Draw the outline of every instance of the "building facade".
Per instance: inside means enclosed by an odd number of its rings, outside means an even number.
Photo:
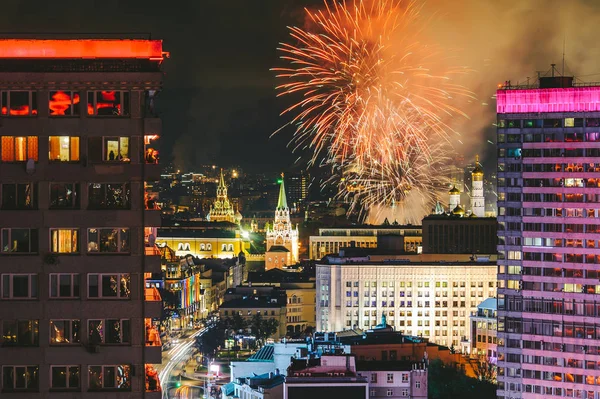
[[[499,246],[498,277],[501,283],[498,294],[498,398],[523,398],[557,397],[600,398],[600,330],[599,239],[598,210],[600,206],[600,186],[597,174],[600,170],[600,86],[573,85],[573,77],[541,77],[536,88],[513,88],[509,84],[497,91],[498,132],[498,176]]]
[[[97,397],[159,398],[161,394],[156,372],[150,364],[161,362],[161,344],[151,319],[161,317],[161,298],[156,287],[145,288],[144,279],[152,273],[160,273],[160,253],[154,246],[152,228],[160,226],[160,210],[144,197],[145,181],[160,180],[158,154],[151,143],[161,134],[161,123],[154,111],[154,100],[162,85],[162,41],[154,40],[30,40],[1,39],[0,44],[0,115],[0,167],[1,293],[0,320],[2,331],[0,366],[2,370],[2,397],[46,398],[56,396],[51,391],[64,391],[60,396]]]
[[[295,264],[299,261],[299,236],[298,229],[293,227],[290,218],[290,210],[287,204],[283,175],[280,187],[278,201],[276,209],[274,222],[272,228],[266,230],[266,246],[267,250],[265,254],[265,269],[268,270],[276,268],[281,268]]]
[[[483,299],[496,294],[496,265],[494,259],[483,261],[471,261],[467,255],[454,255],[450,257],[442,255],[402,255],[397,260],[386,257],[378,259],[374,256],[359,258],[346,258],[329,256],[316,266],[317,286],[317,330],[334,332],[356,328],[368,329],[376,326],[383,315],[387,316],[387,323],[402,333],[428,338],[433,342],[457,348],[462,338],[470,336],[469,319],[471,313]]]
[[[477,311],[471,315],[471,330],[470,351],[471,357],[476,357],[483,361],[495,364],[497,363],[497,298],[488,298],[477,307]]]
[[[426,216],[422,221],[422,249],[423,253],[440,254],[453,254],[451,253],[480,255],[493,254],[497,254],[497,219],[492,217],[460,217],[459,215],[442,213]]]
[[[396,226],[392,225],[384,226],[376,226],[367,225],[363,226],[356,226],[325,228],[319,229],[317,236],[310,236],[309,241],[309,259],[316,260],[323,258],[326,254],[339,253],[340,249],[349,247],[366,248],[377,248],[378,244],[378,236],[398,236],[403,238],[403,251],[409,253],[413,252],[417,253],[422,241],[422,230],[421,226]]]
[[[420,363],[392,361],[361,361],[357,362],[357,376],[365,376],[369,385],[369,399],[382,398],[393,398],[426,399],[428,396],[428,390],[427,379],[428,373],[425,363]]]

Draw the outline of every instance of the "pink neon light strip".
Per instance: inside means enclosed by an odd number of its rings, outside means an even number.
[[[560,112],[583,112],[600,111],[600,86],[589,87],[546,89],[506,90],[497,90],[497,113],[501,114],[508,113],[537,113]]]

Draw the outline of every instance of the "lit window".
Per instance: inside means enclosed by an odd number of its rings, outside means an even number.
[[[387,376],[387,383],[393,383],[393,373],[388,373]]]
[[[38,249],[38,233],[36,229],[18,228],[1,228],[2,238],[2,253],[36,253]]]
[[[89,366],[89,391],[108,389],[111,390],[122,390],[127,391],[131,390],[131,386],[130,365],[99,365],[97,366]]]
[[[2,385],[3,391],[35,390],[39,389],[39,366],[35,365],[28,366],[22,365],[17,366],[2,366]]]
[[[2,328],[3,346],[39,346],[39,320],[4,320],[2,323]]]
[[[0,288],[2,299],[34,299],[38,297],[38,276],[35,274],[0,274],[2,280]]]
[[[78,242],[78,229],[50,229],[51,239],[51,252],[56,253],[79,253]]]
[[[126,319],[109,319],[105,320],[88,320],[88,342],[93,345],[104,343],[109,344],[121,344],[130,342],[130,320]]]
[[[70,365],[68,366],[51,366],[51,388],[56,389],[75,389],[80,388],[80,366]]]
[[[38,162],[38,140],[37,136],[2,136],[1,144],[2,158],[2,162],[24,162],[30,159]]]
[[[88,103],[87,105],[88,115],[103,116],[129,116],[129,92],[121,91],[93,91],[88,93]]]
[[[73,136],[49,136],[49,161],[72,162],[79,161],[80,157],[79,150],[79,137]]]
[[[387,396],[393,396],[393,389],[387,389]]]
[[[50,276],[50,298],[78,298],[80,294],[79,274],[57,273],[51,273]]]
[[[78,92],[66,91],[49,91],[49,116],[75,116],[79,115],[79,110],[80,96]]]
[[[74,209],[79,208],[79,198],[78,193],[79,189],[79,185],[74,183],[50,183],[50,200],[49,209]]]
[[[103,161],[125,162],[130,162],[129,153],[129,137],[103,137]]]
[[[129,228],[88,228],[88,252],[95,253],[127,253],[130,251],[129,232]]]
[[[129,298],[131,294],[130,287],[130,274],[88,274],[88,298],[102,298],[106,299],[110,298],[123,299]]]
[[[50,320],[50,344],[56,345],[57,344],[65,345],[66,344],[80,344],[80,320]]]
[[[2,103],[1,106],[1,114],[4,116],[33,116],[37,115],[37,93],[28,91],[3,91],[1,98]]]
[[[7,184],[2,184],[2,201],[1,208],[7,210],[18,210],[37,209],[37,187],[35,183],[15,184],[9,183]]]

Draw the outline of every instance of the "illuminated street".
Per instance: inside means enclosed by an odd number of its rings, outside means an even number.
[[[180,381],[181,369],[183,364],[189,360],[192,355],[194,343],[197,337],[205,333],[209,328],[202,328],[183,338],[179,338],[178,342],[169,350],[163,352],[162,365],[158,365],[159,377],[163,394],[163,399],[170,398],[198,397],[188,395],[195,394],[199,393],[199,388],[195,389],[189,388],[182,389],[176,385]],[[189,380],[183,380],[180,385],[197,385],[191,384]],[[172,394],[171,388],[176,388]]]

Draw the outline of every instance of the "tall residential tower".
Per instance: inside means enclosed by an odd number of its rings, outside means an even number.
[[[162,303],[157,289],[145,287],[145,278],[152,273],[160,273],[160,254],[154,246],[155,230],[160,224],[161,216],[154,200],[145,195],[145,181],[160,180],[158,154],[151,143],[161,134],[161,122],[154,112],[154,100],[162,85],[162,42],[158,40],[32,40],[0,39],[0,281],[0,327],[2,331],[0,353],[3,398],[95,397],[159,398],[161,394],[157,374],[151,364],[161,362],[161,343],[151,319],[161,317]]]
[[[600,86],[573,85],[573,77],[540,77],[539,86],[532,88],[506,86],[497,91],[498,133],[498,196],[499,246],[498,277],[500,284],[498,296],[498,399],[564,397],[598,399],[600,394],[600,224],[598,220],[600,204]]]

